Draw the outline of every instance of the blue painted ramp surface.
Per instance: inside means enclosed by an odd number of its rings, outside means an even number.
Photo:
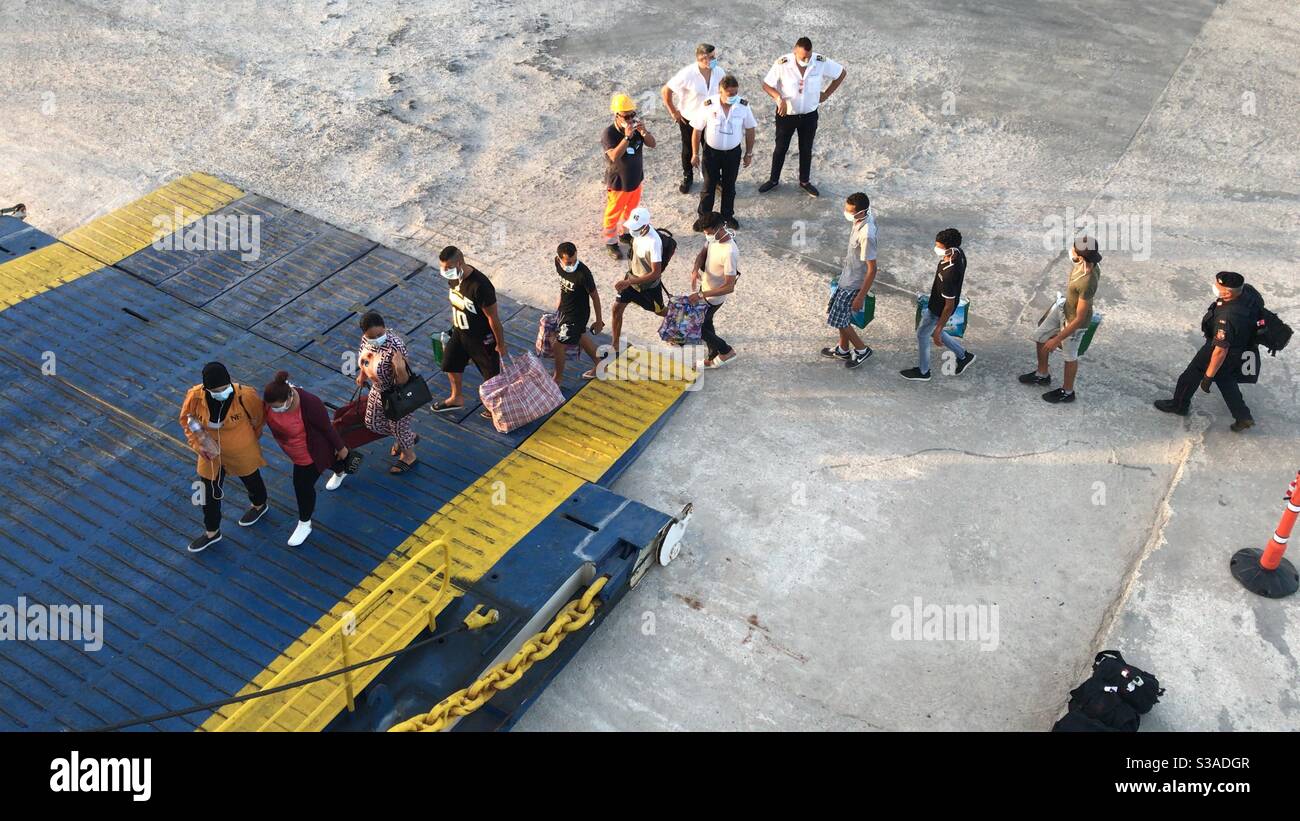
[[[231,696],[249,683],[329,610],[359,586],[431,516],[509,455],[540,423],[503,436],[478,416],[476,371],[466,374],[467,408],[453,417],[422,411],[414,416],[420,464],[408,475],[389,476],[387,440],[364,448],[365,463],[337,492],[320,491],[311,538],[299,549],[284,544],[297,520],[288,460],[268,434],[261,441],[272,510],[253,528],[235,526],[248,500],[238,479],[227,480],[222,542],[198,555],[184,548],[202,529],[193,457],[177,420],[180,403],[208,360],[224,361],[236,381],[260,388],[280,369],[334,408],[346,402],[355,388],[342,366],[358,344],[360,312],[377,309],[408,342],[415,367],[441,396],[446,382],[433,361],[429,336],[447,327],[447,282],[421,261],[257,195],[246,195],[215,212],[218,216],[259,218],[261,247],[255,258],[236,250],[184,250],[180,231],[170,238],[180,251],[150,247],[0,311],[0,457],[8,468],[0,489],[0,605],[101,605],[104,609],[103,647],[91,653],[69,641],[0,641],[0,730],[90,729]],[[568,574],[590,530],[563,517],[561,508],[510,557],[518,607],[532,606],[553,574]],[[531,350],[541,312],[500,295],[501,313],[512,347]],[[56,240],[19,221],[0,218],[0,257]],[[664,517],[637,506],[601,543],[625,565],[627,549],[614,550],[614,533],[654,530]],[[576,510],[603,510],[629,502],[586,484]],[[197,712],[146,724],[145,729],[190,730],[210,715]],[[563,387],[567,398],[583,388],[584,360],[570,363]],[[552,569],[526,580],[528,557]]]

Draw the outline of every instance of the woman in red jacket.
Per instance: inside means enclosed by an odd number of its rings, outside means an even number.
[[[311,521],[316,499],[315,482],[328,469],[334,473],[325,485],[329,491],[338,488],[346,475],[344,465],[348,451],[320,399],[303,389],[289,384],[287,371],[279,371],[274,380],[264,388],[263,398],[267,408],[266,421],[276,440],[293,463],[293,482],[298,508],[298,524],[287,542],[289,546],[300,546],[312,531]]]

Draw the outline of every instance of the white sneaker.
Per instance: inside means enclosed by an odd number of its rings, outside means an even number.
[[[312,532],[312,525],[310,521],[299,521],[294,531],[288,540],[288,545],[292,547],[300,546]]]
[[[331,477],[327,482],[325,486],[327,490],[332,491],[340,487],[346,477],[346,473],[333,473]]]

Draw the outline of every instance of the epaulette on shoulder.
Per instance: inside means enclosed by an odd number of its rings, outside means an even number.
[[[739,98],[738,100],[739,104],[743,105],[748,106],[748,102],[746,98]]]
[[[704,106],[708,106],[712,104],[712,98],[707,98],[704,102]]]
[[[826,58],[822,55],[818,54],[816,58],[817,61],[825,61]]]
[[[780,58],[777,62],[779,64],[785,64],[788,60],[788,55]]]

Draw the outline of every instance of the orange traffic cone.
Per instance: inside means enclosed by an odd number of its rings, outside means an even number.
[[[1239,550],[1233,557],[1230,564],[1232,575],[1250,591],[1269,598],[1279,598],[1295,593],[1300,586],[1300,576],[1291,562],[1283,555],[1300,511],[1300,472],[1292,484],[1281,521],[1268,545],[1262,550],[1254,548]]]

